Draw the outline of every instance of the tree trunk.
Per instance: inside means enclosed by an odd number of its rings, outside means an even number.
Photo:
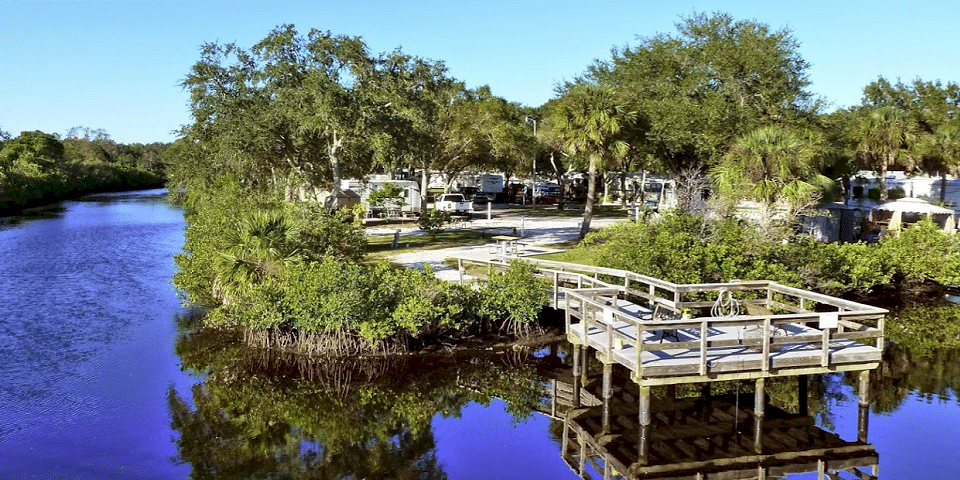
[[[335,210],[339,207],[339,197],[341,190],[341,175],[338,154],[342,141],[334,130],[332,140],[329,146],[329,161],[331,168],[332,183],[331,194],[325,206],[331,212]]]
[[[620,197],[621,209],[626,210],[627,207],[626,202],[627,198],[626,191],[626,176],[627,174],[625,169],[620,175]]]
[[[427,211],[428,204],[427,200],[428,196],[429,172],[427,162],[423,162],[423,167],[421,179],[421,214]]]
[[[886,181],[887,165],[888,167],[889,161],[885,155],[881,162],[879,175],[878,182],[879,180],[880,198],[880,202],[887,202],[888,196]]]
[[[584,239],[590,228],[596,196],[597,158],[591,155],[589,162],[588,175],[588,185],[587,196],[581,228],[578,238],[579,242]]]
[[[551,164],[554,170],[558,185],[560,185],[560,192],[557,205],[558,210],[564,210],[564,198],[565,184],[564,180],[563,175],[558,168],[554,158],[554,152],[551,152],[550,157]]]
[[[645,207],[645,187],[647,175],[647,172],[644,168],[641,172],[640,192],[639,195],[640,205]]]

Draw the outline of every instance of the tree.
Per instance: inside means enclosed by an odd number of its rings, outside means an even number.
[[[880,200],[885,202],[888,197],[886,182],[886,176],[888,169],[897,165],[913,169],[918,158],[916,152],[918,133],[918,125],[901,109],[890,106],[880,106],[868,110],[865,116],[858,119],[855,132],[856,150],[861,161],[875,170],[879,176]]]
[[[444,174],[447,192],[462,172],[472,168],[510,170],[517,158],[531,158],[533,153],[533,138],[521,114],[520,107],[492,94],[489,87],[484,86],[474,90],[465,91],[451,103],[444,113],[444,129],[435,153],[435,167]]]
[[[793,209],[808,205],[820,197],[821,189],[832,182],[819,173],[814,163],[818,153],[814,145],[797,132],[777,126],[766,126],[741,136],[710,174],[720,193],[733,200],[748,199],[770,206],[783,201]]]
[[[945,124],[938,127],[930,134],[922,135],[920,148],[925,158],[931,160],[941,177],[939,200],[940,205],[945,204],[947,174],[957,175],[960,171],[960,125]]]
[[[508,169],[509,159],[517,155],[518,149],[530,144],[529,136],[524,130],[519,106],[496,96],[485,86],[468,90],[463,83],[449,76],[445,64],[407,55],[396,51],[384,58],[382,67],[374,73],[378,87],[375,92],[378,104],[390,106],[381,110],[382,135],[376,139],[380,144],[376,150],[380,167],[388,171],[396,171],[411,166],[422,171],[421,182],[422,204],[425,210],[430,171],[441,171],[448,191],[461,173],[470,169]]]
[[[788,28],[773,30],[767,25],[754,20],[736,21],[730,15],[719,13],[708,15],[700,13],[683,19],[676,24],[677,34],[659,34],[649,37],[640,37],[637,45],[614,49],[611,60],[597,62],[588,69],[585,79],[611,83],[630,93],[631,100],[649,123],[646,137],[652,153],[675,174],[688,167],[709,167],[723,156],[736,137],[768,124],[795,125],[806,123],[819,108],[806,88],[810,83],[807,75],[808,63],[798,54],[799,43]]]
[[[383,106],[376,103],[371,91],[377,89],[373,72],[383,64],[370,56],[361,38],[312,30],[303,38],[291,24],[279,27],[248,51],[233,45],[205,44],[201,60],[194,65],[182,85],[191,92],[191,106],[194,122],[185,133],[204,144],[214,172],[231,172],[245,184],[263,190],[280,188],[287,199],[319,198],[321,189],[333,190],[331,209],[335,205],[341,178],[362,175],[368,171],[371,145],[367,138]],[[190,179],[178,179],[187,184]]]
[[[53,135],[39,131],[21,132],[21,135],[4,143],[3,149],[0,153],[0,168],[9,169],[17,165],[35,171],[39,174],[51,173],[61,167],[64,160],[64,144]]]
[[[637,115],[635,111],[631,110],[618,92],[612,86],[597,84],[582,84],[571,87],[562,95],[551,113],[556,134],[567,155],[583,155],[589,158],[588,171],[588,194],[579,239],[583,239],[589,231],[596,197],[596,186],[597,172],[604,160],[621,158],[629,153],[630,145],[623,139],[634,125]]]

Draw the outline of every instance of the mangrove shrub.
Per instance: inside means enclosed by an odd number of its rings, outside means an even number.
[[[677,283],[699,283],[726,282],[734,279],[751,280],[768,280],[834,295],[851,294],[867,294],[879,288],[899,285],[908,287],[928,280],[947,285],[960,284],[960,238],[939,230],[931,221],[924,221],[896,236],[889,236],[879,244],[850,243],[842,244],[823,244],[807,236],[786,231],[762,234],[750,223],[731,219],[708,219],[683,213],[670,213],[653,222],[636,224],[624,223],[591,234],[579,248],[588,249],[599,266],[624,269]]]

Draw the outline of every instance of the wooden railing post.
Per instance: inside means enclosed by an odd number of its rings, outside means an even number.
[[[558,305],[559,287],[559,272],[555,270],[553,272],[553,288],[554,298],[553,307],[556,311]]]
[[[637,337],[635,342],[636,358],[636,368],[637,384],[641,381],[643,377],[642,353],[645,334],[645,324],[641,322],[638,326]]]
[[[708,371],[707,364],[707,346],[708,324],[707,320],[703,320],[701,323],[700,354],[700,375],[706,375]]]
[[[770,365],[771,334],[771,318],[765,317],[763,325],[763,336],[762,359],[761,371],[765,372],[769,371]]]
[[[830,343],[830,335],[829,328],[824,328],[822,334],[822,350],[821,367],[828,367],[829,363]]]
[[[884,328],[885,316],[881,316],[878,321],[878,325],[877,327],[880,333],[876,341],[876,348],[883,350],[884,346],[884,334],[883,336]]]

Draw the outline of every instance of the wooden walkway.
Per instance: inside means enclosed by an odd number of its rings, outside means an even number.
[[[618,364],[628,369],[638,385],[654,385],[792,376],[843,371],[869,371],[879,366],[883,345],[883,321],[887,310],[766,281],[681,285],[620,270],[532,259],[527,260],[539,266],[539,274],[552,284],[552,306],[565,312],[567,336],[571,343],[595,351],[601,362]],[[489,273],[508,267],[505,259],[458,259],[463,273],[468,262],[478,264]]]

